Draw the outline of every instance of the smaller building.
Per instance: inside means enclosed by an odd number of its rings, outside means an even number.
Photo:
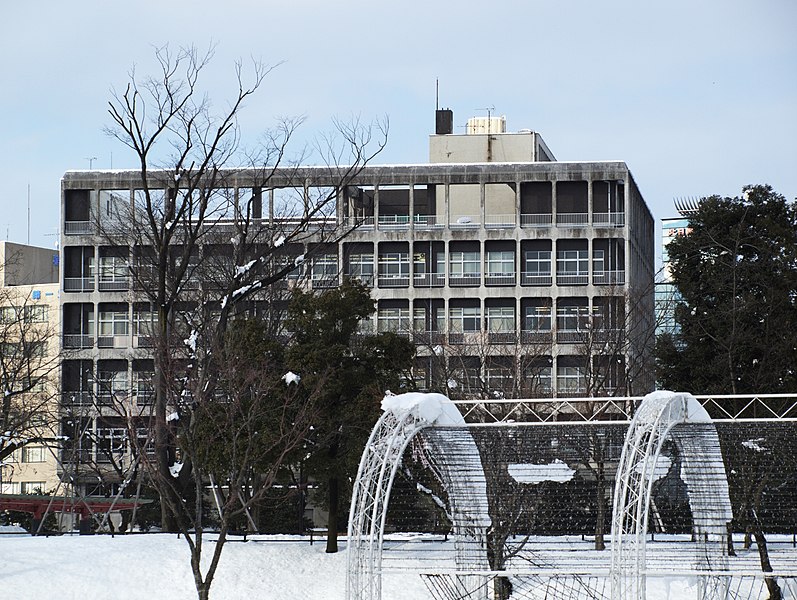
[[[11,399],[11,403],[0,411],[3,431],[7,433],[0,442],[0,494],[37,494],[55,492],[59,483],[57,469],[59,421],[57,388],[60,375],[59,337],[60,323],[60,305],[58,275],[58,250],[0,242],[0,350],[3,356],[0,372],[0,394]],[[15,439],[33,440],[12,451]]]

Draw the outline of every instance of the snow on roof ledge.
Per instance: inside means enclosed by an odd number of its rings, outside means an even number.
[[[452,426],[465,425],[465,421],[458,409],[450,399],[440,393],[424,393],[411,392],[397,395],[387,395],[382,399],[381,407],[383,411],[392,413],[398,418],[402,418],[408,414],[412,414],[417,419],[432,425],[447,425]]]

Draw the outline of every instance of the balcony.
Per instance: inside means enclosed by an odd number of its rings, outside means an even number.
[[[585,340],[585,337],[588,336],[588,332],[583,332],[576,330],[559,330],[556,334],[556,339],[558,343],[579,343]]]
[[[441,273],[415,273],[413,280],[414,287],[443,287],[445,284],[445,275]]]
[[[374,277],[372,274],[368,275],[362,274],[347,274],[347,277],[353,281],[357,281],[366,287],[372,288],[374,284]]]
[[[348,228],[353,229],[359,228],[366,229],[372,229],[374,226],[374,216],[355,217],[351,216],[352,217],[347,217],[345,223]]]
[[[449,276],[449,287],[478,287],[481,283],[481,273],[468,273],[470,274],[458,275],[453,275]]]
[[[521,343],[526,344],[551,344],[553,340],[552,332],[549,330],[523,330],[521,333]]]
[[[607,271],[593,271],[593,284],[598,285],[625,285],[625,270],[609,270]]]
[[[94,277],[64,277],[64,292],[94,292]]]
[[[552,278],[550,274],[541,274],[537,272],[521,272],[521,285],[526,286],[550,286],[552,283]]]
[[[520,219],[521,227],[549,227],[552,223],[552,214],[521,214]]]
[[[481,224],[480,221],[480,216],[476,215],[464,215],[457,217],[455,221],[448,224],[451,229],[468,229],[479,228]]]
[[[97,232],[96,224],[92,221],[64,221],[64,235],[78,235],[93,234]]]
[[[312,285],[313,289],[328,289],[337,287],[339,283],[337,275],[332,276],[314,277],[312,279]]]
[[[443,223],[438,222],[438,219],[436,215],[415,215],[413,218],[413,225],[415,229],[423,230],[443,228]]]
[[[516,214],[492,214],[485,216],[485,228],[490,229],[515,228],[516,223]]]
[[[378,228],[381,230],[401,230],[409,228],[409,215],[379,215],[378,220]]]
[[[122,335],[118,336],[98,336],[97,343],[98,348],[127,348],[129,345],[129,337],[126,335]]]
[[[556,280],[557,285],[562,286],[585,285],[589,284],[589,277],[587,273],[582,273],[576,272],[572,273],[568,272],[557,273]]]
[[[61,397],[62,406],[66,407],[83,406],[93,406],[93,394],[89,391],[63,391]]]
[[[465,332],[452,332],[448,334],[448,338],[449,344],[454,344],[458,345],[467,344],[473,344],[477,342],[480,332],[476,331],[469,331]]]
[[[98,291],[127,291],[130,286],[130,277],[118,277],[110,279],[100,278],[98,285]]]
[[[404,288],[409,287],[409,276],[399,276],[379,275],[378,280],[378,286],[381,288]]]
[[[80,334],[64,334],[62,344],[64,349],[82,349],[93,348],[94,344],[93,340],[93,336]]]
[[[517,335],[513,330],[512,332],[506,331],[489,331],[488,334],[488,342],[491,344],[515,344],[517,341]]]
[[[557,213],[556,220],[557,225],[578,226],[586,226],[589,222],[589,213]]]
[[[624,212],[601,212],[593,214],[593,225],[604,227],[623,227],[625,224]]]
[[[514,286],[516,283],[516,277],[515,273],[487,273],[485,277],[485,285],[490,286]]]

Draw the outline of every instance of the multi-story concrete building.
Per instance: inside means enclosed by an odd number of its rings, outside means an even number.
[[[58,273],[58,251],[8,242],[0,242],[0,358],[0,395],[10,400],[8,406],[4,405],[1,413],[4,438],[0,444],[0,450],[23,439],[27,442],[0,462],[0,494],[45,493],[56,491],[59,481],[57,470],[58,444],[58,407],[60,311]]]
[[[437,131],[430,139],[429,164],[366,166],[342,189],[329,168],[309,167],[278,169],[263,188],[258,170],[233,168],[222,173],[231,197],[254,197],[258,219],[277,232],[288,218],[282,211],[285,190],[298,188],[305,199],[316,190],[336,189],[335,212],[307,223],[319,233],[284,247],[285,254],[308,257],[289,278],[306,275],[306,285],[319,289],[335,286],[344,277],[356,278],[371,286],[377,315],[362,328],[411,335],[418,345],[415,380],[419,388],[445,388],[451,395],[480,397],[500,395],[545,396],[640,393],[652,390],[651,351],[653,331],[653,220],[625,162],[558,162],[537,132],[506,133],[504,118],[472,120],[467,134],[453,135],[451,111],[437,111]],[[62,276],[63,346],[71,352],[63,367],[64,406],[73,407],[127,395],[144,405],[151,397],[152,364],[145,331],[154,311],[132,287],[129,270],[142,250],[122,237],[103,234],[103,220],[116,219],[114,205],[134,205],[141,188],[139,171],[78,171],[65,173],[62,183]],[[221,234],[198,251],[197,264],[207,256],[223,256],[231,238],[223,220],[213,225]],[[123,427],[107,415],[92,426],[108,448]],[[346,236],[323,236],[323,232],[351,226]],[[198,280],[195,289],[210,287],[210,282]]]

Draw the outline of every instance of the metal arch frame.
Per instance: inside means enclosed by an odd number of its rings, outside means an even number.
[[[362,455],[352,494],[348,531],[348,567],[346,585],[346,597],[351,600],[377,600],[381,598],[381,548],[384,532],[384,524],[392,482],[405,448],[415,434],[428,425],[409,412],[398,418],[390,411],[385,411],[375,426]]]
[[[387,410],[377,423],[369,438],[362,456],[354,486],[349,518],[346,597],[350,600],[381,600],[381,569],[385,522],[393,482],[405,450],[410,442],[421,430],[436,426],[408,412],[399,417]],[[486,549],[486,532],[490,522],[487,504],[486,487],[482,494],[475,483],[448,469],[442,463],[433,467],[449,491],[463,484],[470,491],[467,506],[457,502],[456,494],[450,499],[452,523],[456,537],[456,563],[469,572],[485,572],[489,570]],[[468,429],[446,426],[451,435],[449,440],[428,440],[430,456],[445,455],[448,443],[471,446],[478,465],[470,465],[483,473],[483,466],[474,439]],[[485,588],[483,576],[466,576],[459,579],[459,584],[471,597]]]
[[[717,576],[700,577],[700,598],[726,598],[728,578],[718,574],[728,570],[727,551],[725,540],[727,522],[732,519],[732,514],[725,471],[716,430],[706,411],[694,397],[685,393],[659,392],[643,401],[629,427],[617,471],[612,517],[611,596],[613,600],[645,599],[646,537],[655,466],[665,441],[671,437],[682,452],[697,542],[701,546],[699,570],[717,572]],[[676,427],[690,423],[704,425],[697,436],[682,435]],[[694,459],[699,456],[710,464],[710,470],[697,470]]]

